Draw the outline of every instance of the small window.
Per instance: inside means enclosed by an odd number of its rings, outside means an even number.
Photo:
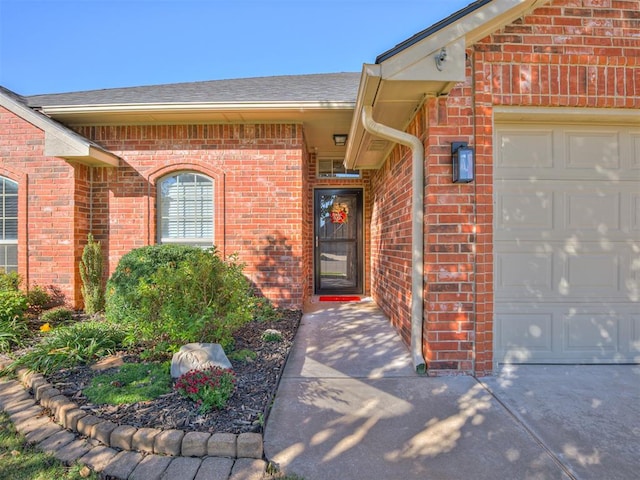
[[[4,177],[0,177],[0,270],[6,272],[17,271],[18,265],[18,184],[15,182]]]
[[[178,174],[163,178],[158,185],[158,217],[159,221],[158,236],[159,243],[175,243],[202,246],[213,246],[213,183],[211,179],[203,175],[190,172],[183,172]]]
[[[343,159],[318,159],[318,172],[317,176],[320,178],[360,178],[361,174],[360,170],[350,170],[345,168]]]

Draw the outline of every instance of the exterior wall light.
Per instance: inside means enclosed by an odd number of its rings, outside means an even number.
[[[453,170],[452,179],[453,183],[468,183],[474,181],[474,150],[465,142],[452,142],[451,147]]]
[[[335,146],[345,146],[347,141],[348,135],[349,134],[334,134],[333,137],[334,142]]]

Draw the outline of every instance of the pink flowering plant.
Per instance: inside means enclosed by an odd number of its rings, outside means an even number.
[[[214,409],[220,409],[224,407],[235,390],[236,382],[236,378],[233,370],[212,366],[201,370],[192,370],[180,376],[175,384],[175,389],[182,395],[194,401],[198,405],[200,413],[206,413]]]

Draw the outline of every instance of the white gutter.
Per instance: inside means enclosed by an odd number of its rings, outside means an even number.
[[[372,106],[363,106],[361,120],[366,131],[375,136],[410,147],[412,154],[412,276],[411,280],[412,286],[411,309],[411,343],[410,347],[413,364],[417,373],[426,373],[426,364],[422,350],[423,318],[423,305],[424,301],[423,294],[423,262],[424,234],[423,230],[424,186],[424,148],[420,139],[415,136],[376,122],[372,117]]]

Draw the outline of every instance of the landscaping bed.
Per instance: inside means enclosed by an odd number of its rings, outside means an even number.
[[[301,317],[301,312],[285,310],[279,320],[249,322],[234,333],[235,351],[249,350],[255,353],[255,358],[241,360],[230,358],[236,378],[236,388],[223,409],[201,414],[196,404],[173,390],[154,400],[121,405],[96,405],[89,402],[83,392],[90,384],[94,376],[116,371],[117,367],[96,370],[94,365],[84,365],[65,369],[46,375],[47,380],[82,408],[102,419],[111,421],[117,424],[164,429],[237,434],[251,432],[261,433]],[[121,362],[142,362],[139,352],[120,352],[100,363],[108,366],[110,360],[117,364]],[[282,339],[277,341],[264,340],[263,335],[267,329],[278,330],[282,335]]]

